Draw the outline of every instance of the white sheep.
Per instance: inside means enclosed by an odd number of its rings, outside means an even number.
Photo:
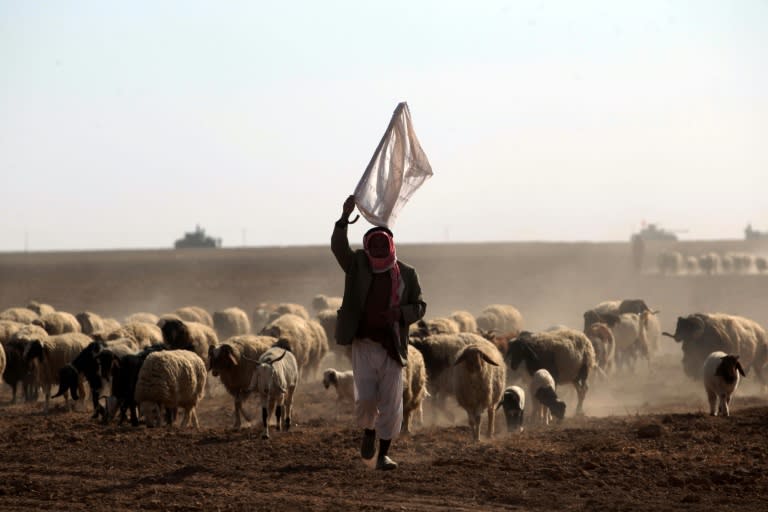
[[[595,353],[597,366],[604,376],[610,375],[613,371],[615,356],[615,340],[612,332],[606,323],[599,322],[590,325],[585,332],[588,338],[592,343]]]
[[[131,338],[142,348],[163,342],[163,335],[161,329],[156,325],[143,322],[133,321],[117,328],[94,334],[94,339],[110,340],[124,338]]]
[[[91,335],[97,332],[104,331],[106,330],[104,326],[104,321],[100,315],[89,311],[85,311],[74,315],[81,328],[81,332],[85,334]]]
[[[407,433],[411,433],[412,420],[412,416],[414,412],[418,413],[420,424],[423,424],[423,400],[428,396],[427,389],[427,377],[425,363],[421,352],[413,346],[409,344],[407,356],[407,365],[403,370],[403,431]]]
[[[565,402],[558,399],[556,392],[556,384],[551,374],[545,369],[540,369],[533,374],[529,387],[530,396],[532,397],[532,419],[545,425],[549,424],[552,414],[560,421],[564,418],[566,406]]]
[[[326,309],[338,310],[342,304],[342,297],[335,297],[327,296],[323,294],[318,294],[313,298],[312,303],[312,307],[316,313]]]
[[[260,357],[275,343],[277,339],[267,336],[248,335],[230,337],[222,345],[209,347],[207,368],[211,371],[214,377],[218,376],[226,389],[234,399],[234,429],[241,428],[241,416],[248,421],[252,421],[243,409],[242,404],[250,394],[249,386]]]
[[[4,320],[11,321],[23,324],[31,324],[41,317],[34,311],[26,308],[16,307],[12,307],[0,312],[0,320]]]
[[[338,418],[339,410],[344,403],[354,403],[354,376],[352,370],[344,371],[339,371],[333,368],[327,368],[323,373],[323,386],[327,389],[332,386],[336,389],[337,396],[335,418]]]
[[[156,426],[160,424],[162,411],[166,410],[166,422],[171,426],[176,408],[180,407],[184,409],[184,415],[180,427],[185,427],[190,420],[195,428],[200,429],[195,407],[203,397],[207,373],[203,359],[193,352],[186,350],[167,350],[150,353],[140,368],[135,391],[135,400],[138,404],[148,426]]]
[[[306,308],[300,304],[292,303],[280,303],[273,307],[267,319],[267,324],[271,323],[279,317],[283,315],[289,314],[298,316],[306,320],[310,319],[310,316]]]
[[[33,311],[39,316],[54,312],[55,308],[50,305],[45,303],[41,303],[35,300],[31,300],[27,305],[27,309],[29,309]]]
[[[39,337],[29,342],[25,347],[23,357],[28,364],[37,359],[38,382],[43,389],[45,396],[44,412],[48,413],[52,387],[59,384],[60,370],[76,358],[93,340],[83,333],[68,333],[50,336],[41,339]],[[65,399],[68,405],[68,398],[65,394]],[[84,396],[80,395],[83,400]]]
[[[477,328],[483,331],[491,331],[515,334],[521,332],[524,324],[522,315],[514,306],[501,304],[494,304],[486,307],[476,318],[476,324]]]
[[[279,432],[283,427],[286,431],[290,428],[293,398],[299,377],[299,370],[296,359],[290,351],[279,347],[273,347],[259,357],[259,362],[253,375],[249,389],[260,393],[262,404],[262,413],[263,431],[262,438],[269,439],[269,421],[274,410],[277,422],[276,428]]]
[[[451,313],[449,317],[457,323],[459,327],[459,332],[464,332],[477,333],[478,329],[477,322],[473,314],[467,311],[459,310]]]
[[[209,312],[200,306],[188,306],[176,309],[173,313],[183,320],[189,322],[197,322],[212,328],[213,326],[213,320]]]
[[[75,316],[69,313],[60,311],[54,311],[56,312],[46,314],[31,323],[43,327],[49,335],[54,335],[75,332],[81,332],[81,326]]]
[[[492,437],[494,429],[495,412],[497,404],[501,401],[504,389],[506,376],[505,366],[501,355],[497,348],[490,342],[482,339],[482,343],[478,342],[465,347],[458,353],[455,363],[454,380],[454,391],[458,403],[467,413],[472,436],[475,441],[480,441],[480,425],[482,412],[487,411],[488,421],[487,436]]]
[[[744,370],[740,364],[738,355],[729,355],[721,351],[715,351],[710,354],[705,361],[702,370],[702,376],[710,407],[710,415],[729,416],[729,407],[732,396],[738,386],[740,380],[739,375],[746,376]]]
[[[247,314],[241,309],[237,307],[231,307],[223,310],[214,312],[213,317],[213,326],[219,340],[224,340],[233,336],[242,335],[251,333],[251,328],[250,321]]]

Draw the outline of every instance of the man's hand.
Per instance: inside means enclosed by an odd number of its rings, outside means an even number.
[[[348,196],[343,205],[342,214],[342,219],[347,220],[355,207],[355,200],[354,195]]]

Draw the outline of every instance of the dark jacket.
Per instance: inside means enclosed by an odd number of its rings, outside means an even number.
[[[345,273],[345,286],[342,305],[338,311],[336,329],[336,342],[341,345],[348,345],[352,343],[358,330],[359,324],[365,308],[365,304],[372,278],[372,272],[368,258],[363,250],[353,251],[350,247],[347,235],[347,223],[339,220],[335,225],[331,241],[331,249],[341,267]],[[398,351],[403,367],[407,362],[407,350],[409,326],[423,317],[426,311],[426,304],[422,299],[421,290],[416,271],[410,266],[398,261],[402,281],[404,286],[400,299],[401,318],[399,322],[399,342]]]

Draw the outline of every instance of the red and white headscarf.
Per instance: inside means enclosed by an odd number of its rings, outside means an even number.
[[[373,273],[382,273],[389,270],[391,281],[391,290],[390,307],[399,307],[399,301],[400,270],[397,262],[396,249],[392,235],[388,232],[382,229],[375,229],[367,233],[363,239],[363,247],[372,269]],[[369,250],[370,242],[373,238],[380,236],[386,238],[388,242],[389,252],[386,257],[375,257],[371,255]]]

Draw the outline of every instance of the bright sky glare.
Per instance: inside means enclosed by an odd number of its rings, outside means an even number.
[[[0,0],[0,191],[0,251],[168,247],[198,223],[227,247],[326,244],[345,197],[352,192],[399,101],[408,101],[417,134],[435,172],[404,209],[394,229],[398,242],[538,240],[627,240],[643,220],[686,231],[681,239],[740,238],[747,223],[768,230],[768,1],[619,1],[316,1],[270,2],[234,1],[29,2]],[[361,222],[349,232],[355,242],[366,228]]]

